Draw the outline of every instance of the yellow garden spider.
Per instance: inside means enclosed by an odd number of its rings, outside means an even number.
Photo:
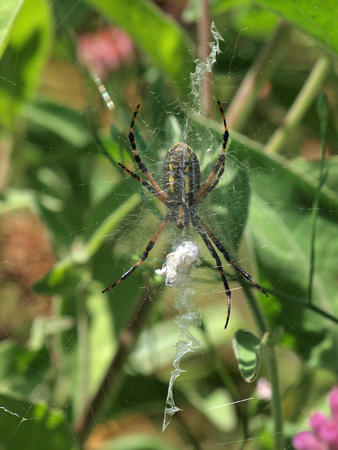
[[[135,161],[150,183],[143,180],[136,174],[120,163],[118,163],[121,168],[144,186],[162,202],[168,207],[169,211],[146,247],[141,258],[115,283],[103,290],[103,293],[113,288],[128,277],[132,272],[140,266],[147,257],[168,222],[173,222],[178,229],[185,229],[190,224],[195,227],[216,263],[222,279],[227,297],[228,305],[227,317],[224,329],[228,325],[231,307],[231,292],[219,257],[214,247],[215,246],[228,262],[258,289],[268,297],[267,293],[253,280],[251,276],[232,260],[227,251],[206,225],[195,212],[195,207],[215,188],[224,172],[225,164],[225,151],[229,136],[228,130],[222,106],[218,100],[218,104],[223,120],[224,128],[222,148],[218,159],[206,181],[201,185],[201,176],[199,163],[196,154],[187,144],[180,142],[171,147],[165,157],[163,165],[163,190],[157,183],[138,155],[133,132],[134,124],[140,105],[135,110],[130,127],[129,138]]]

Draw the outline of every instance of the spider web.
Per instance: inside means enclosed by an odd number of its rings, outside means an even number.
[[[98,441],[104,449],[114,437],[114,448],[134,448],[133,436],[138,435],[144,448],[161,448],[162,440],[177,449],[199,444],[203,449],[218,446],[237,449],[246,442],[236,420],[239,404],[268,417],[269,404],[256,384],[243,384],[230,342],[238,328],[257,330],[244,295],[244,289],[226,263],[222,262],[232,290],[232,314],[227,332],[223,330],[227,309],[225,292],[214,262],[196,232],[192,230],[184,237],[192,240],[201,250],[201,260],[179,291],[165,287],[163,279],[153,274],[180,242],[172,225],[166,228],[145,263],[111,295],[101,296],[102,289],[118,279],[142,254],[165,212],[143,187],[100,154],[83,116],[68,107],[84,111],[87,105],[98,106],[100,120],[108,129],[113,116],[112,140],[105,131],[100,134],[110,157],[127,165],[132,163],[127,135],[132,113],[141,94],[147,100],[141,107],[135,126],[135,137],[139,153],[156,180],[160,183],[163,158],[169,147],[180,140],[192,147],[198,156],[204,180],[217,158],[222,144],[222,122],[213,93],[215,116],[212,126],[207,125],[201,111],[201,85],[206,73],[211,70],[213,91],[222,93],[222,105],[226,111],[240,79],[244,78],[258,49],[244,44],[251,25],[249,12],[233,27],[218,24],[212,27],[211,54],[206,64],[196,60],[189,96],[182,101],[170,96],[155,67],[144,75],[137,59],[131,60],[118,82],[105,83],[105,105],[99,97],[100,79],[86,83],[74,73],[63,62],[49,61],[38,96],[45,100],[50,94],[44,83],[55,69],[62,80],[53,95],[52,106],[37,102],[28,104],[25,119],[31,119],[26,133],[15,135],[10,177],[3,200],[1,224],[1,325],[2,335],[1,358],[0,413],[4,419],[7,448],[16,448],[24,442],[26,448],[36,448],[36,435],[51,448],[83,448],[94,448]],[[280,209],[295,210],[300,215],[313,210],[312,203],[301,205],[297,198],[280,196],[278,177],[287,166],[284,160],[267,165],[265,156],[241,147],[241,136],[232,131],[228,120],[232,141],[227,150],[226,171],[211,198],[206,197],[197,212],[243,268],[273,289],[289,283],[295,286],[298,278],[307,276],[307,269],[290,264],[301,244],[290,239],[281,250],[280,244],[289,233],[277,226]],[[242,134],[257,142],[265,143],[272,128],[277,127],[286,112],[273,107],[278,99],[270,94],[271,86],[268,82],[260,90],[261,101]],[[286,347],[278,350],[278,357],[290,369],[280,373],[283,392],[298,383],[301,361],[291,350]],[[271,318],[282,317],[282,326],[292,329],[296,326],[291,313],[272,297],[260,299]],[[262,448],[274,433],[270,418],[266,425],[260,424],[249,437],[251,448]],[[22,55],[18,49],[16,58],[0,81],[16,90],[25,90],[17,76]],[[129,70],[139,82],[134,96],[115,89]],[[318,232],[332,237],[336,219],[334,210],[327,208]],[[272,272],[276,263],[271,255],[280,252],[284,263],[275,282],[261,260],[270,258]],[[310,355],[312,347],[310,337],[295,330],[299,348]],[[293,99],[297,95],[286,70],[277,77],[288,90],[285,95]],[[71,12],[55,16],[55,34],[70,20]],[[324,286],[326,279],[319,274],[314,281],[315,294]],[[328,293],[323,287],[322,308],[332,311]],[[51,277],[29,287],[40,276],[48,273],[59,262]],[[316,257],[322,262],[326,241],[322,241]],[[270,41],[262,39],[261,50],[267,49]],[[106,106],[112,108],[107,91],[116,107],[112,114]],[[31,152],[37,141],[40,146],[38,152]],[[269,400],[269,387],[266,383],[264,392]],[[271,185],[263,186],[269,173]],[[261,374],[267,377],[267,368],[263,365]],[[290,218],[297,228],[297,215]],[[275,115],[266,115],[269,108],[275,111]],[[171,422],[171,413],[180,411]],[[36,139],[42,128],[46,134]],[[264,223],[264,230],[254,226]],[[283,54],[286,44],[278,50]],[[90,253],[96,245],[99,251]]]

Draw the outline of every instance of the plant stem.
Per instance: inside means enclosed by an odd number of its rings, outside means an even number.
[[[277,361],[274,343],[271,331],[257,300],[251,289],[244,286],[244,290],[248,300],[248,303],[257,324],[262,335],[268,332],[268,338],[264,353],[268,370],[272,393],[272,411],[274,423],[274,438],[275,440],[273,449],[280,450],[284,449],[283,419],[281,399],[279,384],[279,379],[277,365]]]
[[[276,69],[280,60],[284,53],[285,43],[289,36],[291,27],[283,22],[277,29],[275,34],[269,44],[263,48],[262,52],[258,56],[255,62],[243,80],[226,113],[227,122],[231,124],[231,129],[240,130],[246,122],[258,98],[259,91],[264,83],[269,79],[271,75]]]
[[[198,25],[199,45],[198,49],[199,55],[200,60],[205,64],[207,64],[207,59],[210,53],[210,48],[209,43],[211,40],[210,22],[209,7],[209,0],[201,0],[201,13]],[[213,109],[212,100],[212,73],[206,70],[203,78],[201,81],[201,99],[202,111],[206,116],[211,117]]]
[[[312,303],[313,284],[313,280],[315,265],[315,250],[316,228],[321,188],[325,182],[326,176],[324,172],[325,151],[326,143],[327,121],[328,111],[327,99],[325,94],[322,92],[318,99],[317,108],[320,121],[321,149],[320,176],[319,177],[318,186],[315,195],[312,207],[311,228],[312,228],[311,239],[310,267],[309,280],[308,302]]]
[[[78,368],[77,397],[77,401],[75,407],[75,412],[74,417],[75,423],[82,415],[88,406],[89,400],[89,369],[90,371],[89,351],[88,318],[87,320],[88,313],[85,300],[83,296],[78,293],[76,295],[77,319],[78,343]]]
[[[317,62],[302,89],[291,107],[285,117],[284,122],[281,127],[276,130],[265,147],[265,151],[272,153],[278,153],[286,143],[290,135],[297,126],[315,97],[318,93],[318,90],[322,83],[330,67],[331,59],[328,55],[323,55]]]

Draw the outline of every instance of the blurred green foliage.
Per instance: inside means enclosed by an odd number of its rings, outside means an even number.
[[[192,99],[190,76],[195,71],[198,49],[196,26],[201,14],[200,3],[163,2],[162,9],[151,0],[104,1],[2,1],[0,8],[0,227],[1,281],[0,406],[0,445],[5,448],[65,448],[94,448],[95,438],[103,448],[204,448],[254,438],[250,448],[285,448],[273,441],[275,418],[267,401],[259,397],[247,382],[269,374],[270,348],[275,348],[281,385],[278,402],[285,415],[287,447],[294,432],[305,423],[304,410],[315,408],[330,388],[337,373],[337,232],[338,212],[337,179],[338,171],[334,117],[334,74],[329,64],[319,87],[326,92],[329,102],[326,137],[320,133],[323,116],[318,116],[314,99],[291,128],[277,156],[265,151],[264,146],[279,127],[321,56],[334,60],[338,45],[332,2],[259,2],[210,0],[210,14],[224,40],[213,71],[215,121],[191,109]],[[202,307],[202,329],[193,331],[202,342],[202,354],[190,353],[182,364],[187,372],[175,381],[175,403],[184,410],[176,415],[164,435],[160,433],[177,332],[172,304],[175,296],[153,272],[162,265],[175,237],[172,227],[165,231],[146,262],[111,295],[101,295],[101,291],[138,260],[164,213],[162,206],[117,166],[118,161],[132,168],[133,162],[127,138],[133,107],[143,104],[134,129],[139,152],[159,182],[161,174],[158,166],[177,133],[196,151],[205,178],[217,160],[222,138],[222,126],[215,99],[220,97],[225,109],[266,47],[274,44],[273,36],[281,21],[291,24],[289,38],[274,51],[282,52],[278,66],[269,69],[267,60],[260,72],[267,75],[239,134],[229,126],[231,141],[227,149],[226,174],[198,211],[233,256],[269,293],[268,300],[226,269],[229,279],[243,285],[239,293],[233,288],[233,309],[228,330],[222,330],[226,311],[226,297],[210,256],[203,248],[201,265],[191,273],[197,304]],[[122,60],[102,78],[117,108],[110,114],[99,95],[94,72],[79,63],[79,37],[114,24],[128,33],[135,46],[129,61]],[[325,183],[318,188],[321,170],[320,153],[322,139],[326,140]],[[232,403],[253,396],[248,405]],[[245,332],[239,328],[254,327],[254,332]],[[241,294],[250,301],[241,305]],[[314,257],[311,280],[311,253]],[[244,115],[246,103],[239,105]],[[246,312],[251,307],[254,320]],[[104,156],[97,135],[105,148]],[[314,88],[313,100],[320,91]],[[116,54],[120,59],[123,47]]]

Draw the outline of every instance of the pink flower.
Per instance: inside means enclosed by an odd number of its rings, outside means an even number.
[[[95,72],[102,78],[106,77],[109,73],[114,71],[132,59],[134,52],[134,48],[133,43],[129,36],[122,30],[118,28],[109,27],[105,27],[93,33],[84,33],[79,36],[77,42],[77,52],[79,61],[91,71]]]
[[[267,401],[271,400],[272,394],[271,386],[269,382],[263,377],[260,377],[257,381],[256,392],[257,396],[260,400],[264,400]]]
[[[328,418],[321,412],[316,412],[311,415],[309,422],[312,430],[308,431],[302,432],[294,436],[292,443],[296,450],[338,450],[338,387],[334,387],[329,394],[328,401],[330,406],[332,418]]]
[[[338,387],[337,387],[333,389],[332,390],[329,396],[329,403],[331,410],[332,418],[335,423],[338,423]]]
[[[327,450],[327,446],[326,448],[311,432],[305,432],[307,431],[299,433],[298,434],[294,436],[292,443],[295,449],[298,450]]]

